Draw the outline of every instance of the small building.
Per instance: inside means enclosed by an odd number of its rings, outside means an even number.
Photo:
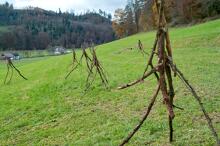
[[[10,58],[12,60],[20,60],[20,55],[17,53],[2,53],[1,56],[1,60],[5,60],[6,58]]]
[[[21,58],[19,54],[17,53],[11,53],[14,55],[13,59],[16,60],[20,60]]]
[[[64,47],[55,47],[54,52],[55,55],[59,55],[66,54],[67,51],[66,50]]]

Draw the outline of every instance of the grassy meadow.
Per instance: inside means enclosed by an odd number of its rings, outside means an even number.
[[[6,32],[10,31],[10,28],[14,26],[0,26],[0,32]]]
[[[97,54],[108,75],[110,89],[106,90],[102,85],[98,75],[91,88],[85,95],[84,91],[87,72],[85,64],[80,67],[66,80],[64,79],[70,68],[72,57],[71,55],[30,59],[25,59],[14,63],[28,79],[26,82],[15,73],[11,84],[5,86],[3,83],[6,72],[6,65],[1,61],[0,66],[0,145],[63,145],[86,146],[117,146],[128,134],[136,125],[144,113],[157,84],[153,75],[143,83],[124,90],[117,90],[118,86],[136,79],[142,75],[149,56],[144,56],[136,49],[131,50],[125,49],[131,47],[135,48],[139,39],[141,40],[146,51],[150,53],[155,37],[155,31],[146,33],[142,33],[103,45],[97,47]],[[204,105],[211,117],[219,135],[220,135],[220,20],[215,20],[210,22],[190,27],[170,29],[171,38],[174,56],[174,60],[177,65],[202,98]],[[176,93],[175,104],[185,109],[182,111],[175,109],[176,116],[174,122],[174,142],[169,144],[169,138],[168,115],[160,93],[149,117],[140,130],[133,138],[127,146],[140,146],[144,145],[161,146],[185,146],[189,145],[196,146],[211,146],[215,144],[215,140],[212,136],[204,117],[196,101],[178,78],[174,78],[174,84]],[[77,51],[78,59],[82,51]]]

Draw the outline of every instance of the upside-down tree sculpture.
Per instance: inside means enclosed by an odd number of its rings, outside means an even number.
[[[73,59],[72,66],[73,66],[70,72],[66,75],[65,79],[66,79],[70,76],[72,72],[78,68],[78,65],[79,67],[82,63],[82,59],[85,58],[86,63],[88,70],[89,73],[91,71],[91,67],[90,64],[92,63],[92,59],[90,57],[87,53],[86,50],[87,46],[88,45],[84,44],[82,46],[82,54],[79,60],[79,62],[77,59],[75,50],[73,50]]]
[[[87,91],[91,86],[94,81],[97,74],[99,74],[100,78],[101,79],[103,84],[104,84],[107,89],[108,87],[108,80],[106,75],[104,71],[104,69],[99,60],[96,54],[96,52],[93,44],[91,43],[90,47],[90,51],[91,55],[90,55],[86,52],[86,48],[89,46],[85,44],[82,47],[82,56],[81,56],[79,61],[77,61],[75,50],[73,53],[73,67],[71,71],[67,74],[66,79],[67,79],[74,70],[81,64],[82,64],[82,59],[85,58],[86,64],[88,71],[88,75],[86,81],[86,87],[85,91]],[[91,56],[93,57],[90,57]]]
[[[173,140],[173,120],[175,116],[173,108],[180,108],[174,105],[173,101],[175,94],[173,84],[172,76],[172,72],[174,72],[174,76],[178,76],[183,82],[198,102],[205,117],[208,123],[210,129],[217,142],[217,145],[220,146],[220,142],[219,138],[210,118],[203,105],[201,99],[197,94],[193,87],[189,83],[182,73],[176,66],[173,62],[172,51],[168,29],[164,12],[164,4],[165,0],[153,0],[157,6],[157,10],[159,19],[158,23],[158,28],[155,41],[146,68],[142,77],[135,81],[127,84],[118,88],[119,89],[124,89],[140,83],[151,75],[154,74],[158,82],[158,85],[145,114],[141,120],[138,124],[133,130],[122,142],[119,146],[122,146],[129,142],[129,141],[140,128],[149,115],[155,102],[158,95],[159,91],[161,91],[164,103],[166,106],[168,113],[170,135],[169,139],[171,143]],[[153,60],[154,56],[158,56],[158,63],[155,67],[153,64]],[[150,71],[147,70],[151,67]]]
[[[7,72],[5,77],[4,84],[9,84],[11,81],[14,74],[14,70],[18,73],[20,77],[21,77],[25,80],[27,80],[27,78],[23,76],[19,69],[16,68],[13,63],[10,57],[3,55],[2,56],[6,62],[7,68]],[[10,71],[11,69],[11,74],[9,78]]]
[[[96,54],[96,52],[93,44],[90,49],[92,56],[92,61],[91,66],[90,70],[91,69],[88,75],[86,83],[87,83],[86,88],[87,89],[89,89],[95,79],[97,73],[99,74],[100,78],[102,81],[103,85],[107,88],[108,88],[108,80],[103,67],[100,62]],[[93,77],[91,76],[94,75]]]
[[[144,55],[148,53],[146,52],[145,51],[143,45],[141,41],[142,40],[138,40],[138,48],[140,52]]]

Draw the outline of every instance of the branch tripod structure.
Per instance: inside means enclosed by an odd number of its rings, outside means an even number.
[[[143,54],[141,55],[146,55],[144,54],[148,55],[147,51],[146,53],[145,51],[142,43],[141,40],[138,40],[138,47],[139,51]]]
[[[158,17],[159,21],[157,33],[155,41],[145,70],[143,76],[136,80],[130,83],[129,83],[117,88],[120,89],[124,89],[135,85],[141,82],[150,76],[154,74],[156,79],[157,79],[158,83],[156,90],[144,115],[138,124],[133,130],[122,142],[119,146],[123,146],[129,142],[130,140],[141,127],[144,122],[148,117],[152,109],[158,95],[161,90],[164,103],[166,106],[168,114],[169,126],[170,131],[169,134],[169,141],[172,142],[173,140],[173,121],[175,116],[173,108],[183,109],[174,105],[174,101],[175,93],[173,83],[173,79],[172,72],[174,73],[174,77],[178,76],[183,82],[198,102],[203,113],[208,123],[208,125],[212,133],[216,140],[218,146],[220,146],[220,142],[219,138],[210,118],[203,105],[201,99],[197,94],[193,87],[189,84],[188,80],[184,77],[183,73],[179,70],[173,62],[172,53],[172,49],[171,47],[169,34],[167,26],[166,19],[164,13],[164,0],[154,0],[157,6]],[[153,60],[154,56],[158,56],[158,63],[155,67],[153,64]],[[150,66],[151,70],[149,72],[148,70]]]
[[[85,58],[86,65],[87,67],[88,75],[86,81],[86,87],[85,91],[87,91],[91,86],[95,80],[97,74],[98,74],[103,84],[107,89],[108,87],[108,80],[105,71],[98,58],[96,54],[96,51],[94,45],[92,44],[90,48],[89,46],[90,54],[92,55],[89,55],[86,51],[86,49],[88,45],[84,44],[82,47],[82,54],[79,61],[78,62],[76,55],[76,53],[73,49],[73,64],[72,62],[73,67],[70,72],[69,72],[65,78],[66,79],[70,76],[72,72],[78,68],[82,63],[83,58]],[[91,56],[93,57],[90,57]]]
[[[25,80],[29,80],[20,72],[20,70],[16,68],[12,61],[10,57],[4,56],[3,56],[6,62],[7,66],[7,72],[5,77],[4,84],[9,84],[10,83],[12,79],[14,74],[14,70],[18,73],[20,77],[21,77]],[[11,74],[10,72],[11,69]],[[12,75],[9,75],[10,74]]]

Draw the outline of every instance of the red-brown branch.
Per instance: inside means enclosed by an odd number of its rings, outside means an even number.
[[[144,73],[146,74],[142,77],[134,81],[120,87],[118,87],[119,90],[127,88],[135,85],[143,81],[145,80],[143,79],[145,79],[154,73],[158,70],[158,67],[154,68],[150,71],[148,73]]]
[[[143,124],[145,120],[146,120],[149,115],[154,104],[156,100],[156,98],[158,94],[160,89],[160,85],[159,84],[154,95],[153,96],[149,105],[146,112],[142,118],[139,123],[128,136],[128,137],[124,139],[122,143],[121,142],[120,146],[124,146],[125,144],[129,142],[129,141],[135,134],[140,128]]]
[[[5,77],[4,84],[8,83],[7,82],[7,80],[10,68],[9,69],[9,64],[7,64],[7,72]]]
[[[180,78],[192,94],[195,98],[199,104],[200,107],[204,115],[210,129],[212,133],[216,140],[218,146],[220,146],[220,140],[216,131],[214,127],[211,119],[207,112],[208,111],[206,111],[201,99],[198,95],[195,90],[190,84],[181,71],[175,66],[170,58],[169,57],[170,65],[171,65],[173,70],[175,70],[175,73],[176,71],[179,78]]]
[[[160,66],[158,70],[160,74],[160,82],[161,90],[164,100],[165,103],[167,107],[167,109],[169,113],[170,118],[172,118],[173,119],[175,115],[174,116],[173,107],[170,101],[168,94],[166,85],[165,70],[166,64],[166,60],[165,55],[166,57],[165,50],[165,45],[164,47],[165,39],[165,34],[163,30],[161,29],[160,35],[158,43],[159,44],[158,48],[159,60],[159,64],[163,63],[161,64],[164,64]]]
[[[17,69],[14,65],[11,60],[8,60],[8,62],[12,69],[14,68],[17,72],[24,80],[28,80],[25,76],[24,78],[24,74],[23,76],[19,69]]]

